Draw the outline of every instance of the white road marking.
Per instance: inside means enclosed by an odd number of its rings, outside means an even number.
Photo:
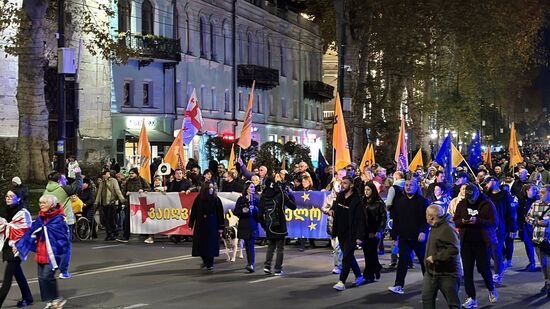
[[[90,249],[100,249],[109,248],[122,246],[119,244],[115,245],[109,245],[101,246],[93,247]]]
[[[143,304],[139,303],[141,304],[136,304],[129,306],[123,307],[123,309],[128,309],[137,308],[141,307],[148,306],[148,304]]]
[[[99,295],[104,293],[107,291],[103,291],[103,292],[94,293],[84,294],[83,295],[73,296],[65,299],[70,300],[80,298],[86,297]]]
[[[280,278],[280,276],[272,276],[270,277],[269,277],[257,280],[249,281],[248,283],[254,284],[255,283],[263,282],[273,280]]]

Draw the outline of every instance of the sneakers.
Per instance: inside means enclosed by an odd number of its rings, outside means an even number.
[[[333,268],[332,273],[333,274],[340,274],[341,272],[341,271],[340,267],[337,266]]]
[[[530,272],[534,272],[536,271],[536,267],[534,263],[529,263],[529,264],[525,266],[525,268],[521,271]]]
[[[335,290],[340,291],[344,291],[345,289],[345,285],[342,281],[338,281],[338,283],[336,283],[333,287]]]
[[[16,306],[19,308],[25,307],[29,306],[33,304],[33,300],[28,300],[22,299],[18,301]]]
[[[206,268],[208,272],[209,270],[210,272],[214,270],[214,267],[212,266],[210,266]]]
[[[57,299],[50,302],[48,302],[44,308],[45,309],[62,309],[64,305],[65,305],[67,301],[64,299]]]
[[[283,276],[284,274],[284,272],[280,270],[276,270],[274,273],[275,276]]]
[[[477,303],[476,299],[469,297],[465,300],[467,301],[461,306],[466,309],[472,308],[476,308],[478,307],[478,303]]]
[[[128,239],[122,238],[118,239],[120,238],[117,238],[116,241],[122,243],[128,243],[129,241]]]
[[[144,243],[149,244],[153,244],[154,242],[154,238],[152,236],[148,237],[148,238],[144,240]]]
[[[508,268],[513,267],[513,264],[512,260],[507,260],[505,263],[505,267],[506,267]]]
[[[496,303],[498,301],[499,295],[496,289],[493,289],[493,291],[489,292],[489,299],[490,303]]]
[[[540,293],[546,294],[550,293],[550,283],[545,283],[545,285],[540,289]]]
[[[252,265],[248,265],[244,268],[250,273],[253,273],[254,271],[254,266]]]
[[[366,283],[366,281],[364,277],[362,276],[358,277],[357,277],[354,283],[354,286],[357,287],[362,285]]]
[[[265,274],[271,274],[272,273],[270,268],[266,267],[265,266],[263,270]]]
[[[388,287],[388,288],[392,293],[401,295],[405,292],[402,286],[391,286],[393,287]]]
[[[493,280],[494,284],[501,285],[502,281],[502,275],[494,274],[493,276]]]
[[[58,277],[60,279],[67,279],[71,278],[71,274],[67,271],[65,272],[61,272]]]

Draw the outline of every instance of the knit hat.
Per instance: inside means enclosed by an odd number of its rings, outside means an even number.
[[[16,178],[15,176],[12,180],[12,183],[14,183],[18,185],[21,185],[22,183],[21,179],[20,178],[16,176]]]

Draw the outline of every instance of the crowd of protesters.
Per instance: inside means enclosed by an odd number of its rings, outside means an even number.
[[[0,305],[4,301],[14,276],[23,294],[18,307],[32,304],[33,300],[20,264],[30,251],[35,251],[42,300],[51,308],[62,308],[65,302],[57,290],[55,270],[60,269],[59,279],[70,278],[69,268],[72,231],[76,212],[92,221],[92,238],[97,238],[99,228],[105,229],[105,241],[129,242],[130,236],[129,193],[164,192],[199,193],[193,204],[189,225],[194,230],[192,255],[202,257],[201,267],[213,272],[215,258],[220,254],[219,241],[225,226],[222,204],[216,192],[241,192],[233,213],[240,219],[238,233],[246,248],[246,272],[255,273],[254,243],[259,238],[259,225],[265,230],[267,249],[263,270],[266,274],[283,275],[284,250],[288,233],[284,210],[297,208],[290,191],[329,191],[325,204],[319,206],[328,217],[327,228],[335,261],[331,272],[340,276],[333,289],[344,291],[350,271],[355,277],[352,287],[378,281],[383,273],[396,270],[394,285],[388,288],[394,294],[404,294],[407,270],[414,267],[414,256],[418,259],[423,274],[422,299],[425,308],[434,308],[437,292],[441,289],[450,308],[476,308],[478,303],[473,276],[474,266],[483,278],[490,303],[498,302],[497,287],[503,283],[506,270],[513,265],[514,240],[517,236],[523,242],[529,262],[523,271],[537,271],[537,259],[543,272],[544,284],[541,290],[550,298],[550,270],[546,248],[550,236],[550,174],[546,169],[550,161],[549,149],[535,147],[524,150],[525,163],[510,168],[505,154],[493,154],[493,167],[480,165],[474,173],[464,168],[455,169],[452,184],[442,168],[434,164],[407,172],[388,169],[378,166],[367,166],[360,170],[355,163],[335,171],[331,165],[322,170],[314,170],[305,162],[295,162],[288,171],[281,169],[271,171],[264,165],[248,170],[239,157],[231,170],[213,160],[203,172],[192,158],[184,169],[177,169],[166,179],[155,173],[163,158],[155,158],[151,167],[154,182],[150,185],[140,176],[138,168],[130,168],[127,178],[113,159],[97,178],[82,175],[76,159],[69,157],[67,177],[55,171],[48,175],[49,182],[40,201],[40,213],[35,223],[28,222],[28,190],[19,177],[13,178],[13,188],[6,196],[6,207],[1,214],[0,227],[16,221],[25,232],[23,236],[2,235],[4,260],[8,262],[0,294]],[[383,268],[378,259],[379,253],[384,253],[384,238],[391,240],[391,260],[388,268]],[[462,304],[459,299],[460,282],[463,276],[467,298]],[[363,250],[365,265],[361,268],[355,256],[358,248]],[[145,235],[147,244],[155,243],[154,235]],[[176,244],[183,238],[175,234],[169,238]],[[48,224],[48,235],[40,228]]]

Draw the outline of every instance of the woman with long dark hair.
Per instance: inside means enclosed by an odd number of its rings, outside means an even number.
[[[213,271],[214,257],[219,256],[219,240],[225,226],[223,206],[221,201],[217,195],[215,182],[207,182],[202,187],[199,194],[196,198],[193,204],[189,220],[189,227],[193,229],[193,235],[192,256],[200,256],[202,260],[201,268],[206,267],[208,271]]]
[[[371,180],[365,184],[362,206],[363,204],[363,213],[365,217],[365,239],[363,239],[363,250],[365,257],[365,268],[363,274],[364,277],[367,282],[374,282],[375,278],[379,280],[382,267],[378,259],[378,245],[385,228],[387,220],[387,214],[384,201],[380,197],[375,185]]]
[[[245,269],[250,273],[254,272],[255,254],[254,244],[259,232],[258,228],[259,214],[259,205],[260,201],[259,197],[256,193],[256,187],[251,181],[247,181],[241,197],[237,201],[235,206],[234,213],[239,219],[237,234],[239,239],[243,239],[247,257],[247,265]]]
[[[33,298],[28,283],[21,267],[21,261],[20,257],[14,255],[15,242],[19,239],[30,226],[31,222],[31,215],[20,203],[19,197],[12,191],[8,191],[5,196],[6,206],[2,211],[0,215],[0,241],[3,245],[1,247],[3,260],[6,262],[6,266],[2,283],[0,290],[0,306],[1,308],[11,287],[14,276],[22,294],[22,299],[17,302],[17,307],[25,307],[33,304]]]

